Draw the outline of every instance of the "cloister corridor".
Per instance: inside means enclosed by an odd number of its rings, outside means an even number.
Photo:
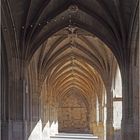
[[[139,0],[2,0],[1,7],[2,11],[1,15],[2,19],[1,26],[1,65],[0,107],[0,140],[139,140],[139,123],[140,117],[139,112],[140,102],[139,89],[140,85],[139,78],[139,14]]]
[[[36,84],[35,75],[37,75],[35,68],[37,62],[40,68],[40,72],[44,75],[40,75],[43,82],[40,88],[40,95],[32,95],[32,98],[38,98],[33,96],[39,96],[40,104],[39,106],[40,110],[36,110],[36,103],[33,111],[34,115],[38,113],[37,111],[40,111],[41,117],[38,123],[34,125],[28,139],[31,140],[39,140],[39,137],[49,137],[57,135],[58,140],[58,133],[64,133],[71,134],[69,133],[82,134],[92,134],[100,140],[105,140],[109,132],[113,134],[109,134],[112,138],[121,139],[122,102],[122,83],[120,70],[117,61],[115,57],[109,48],[98,38],[89,32],[77,27],[70,26],[60,30],[52,35],[47,41],[34,55],[28,67],[28,70],[31,76],[31,82],[33,89]],[[107,125],[108,121],[111,123],[110,126]],[[37,60],[42,61],[38,63]]]

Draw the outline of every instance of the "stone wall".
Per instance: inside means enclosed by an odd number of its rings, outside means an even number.
[[[81,98],[78,98],[80,97],[74,95],[70,95],[62,105],[62,106],[59,107],[58,113],[59,129],[60,132],[78,132],[80,133],[85,132],[89,132],[88,115],[87,109],[84,103]]]

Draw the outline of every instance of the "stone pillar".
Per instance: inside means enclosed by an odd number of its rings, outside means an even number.
[[[51,131],[51,135],[54,135],[58,133],[58,127],[57,114],[55,106],[51,106],[51,111],[50,109],[51,113],[51,117],[50,115],[51,119],[51,129],[50,127]]]
[[[104,126],[103,113],[104,109],[103,111],[104,108],[103,108],[101,103],[99,103],[99,117],[98,130],[98,134],[100,138],[100,140],[104,140]]]
[[[51,91],[50,102],[50,119],[51,123],[50,130],[50,135],[53,135],[58,134],[58,121],[57,118],[58,120],[57,115],[57,103],[55,97],[54,95],[53,97],[53,91]]]
[[[99,122],[103,122],[103,111],[104,111],[101,103],[99,103]]]
[[[26,130],[25,114],[26,110],[25,109],[26,102],[25,95],[26,97],[25,82],[25,69],[26,69],[24,60],[21,60],[23,59],[13,57],[9,62],[11,65],[9,72],[10,72],[9,79],[9,92],[10,90],[9,97],[9,116],[8,127],[9,135],[8,140],[25,140],[26,136],[25,134],[26,134],[25,130]]]
[[[110,89],[107,89],[107,113],[106,128],[106,140],[111,140],[115,139],[113,138],[114,136],[113,121],[113,91],[112,93]]]
[[[104,123],[103,122],[99,122],[98,125],[98,135],[100,140],[104,140]]]
[[[56,104],[55,106],[55,112],[54,110],[55,118],[54,117],[55,124],[55,134],[58,134],[58,108]]]
[[[40,118],[40,113],[39,108],[40,110],[39,105],[39,96],[36,92],[34,95],[33,93],[32,100],[32,120],[35,122],[39,120]]]
[[[12,139],[17,140],[25,140],[26,136],[26,131],[25,133],[26,128],[25,113],[25,103],[26,105],[25,100],[25,80],[23,79],[21,79],[16,82],[17,83],[18,83],[16,88],[15,91],[16,96],[14,102],[15,102],[13,107],[14,111],[13,113],[11,112],[12,117],[9,121],[8,123],[9,129],[9,140],[14,140]]]
[[[9,89],[8,84],[9,86],[8,81],[8,64],[7,57],[3,54],[6,54],[6,50],[3,44],[1,44],[1,59],[0,57],[1,62],[0,65],[1,69],[0,76],[1,80],[0,93],[0,102],[1,100],[0,105],[0,140],[2,139],[7,140],[8,140],[8,129],[9,113]]]
[[[45,122],[42,135],[42,140],[50,140],[50,106],[48,100],[47,100],[45,104],[45,113],[44,124]]]
[[[90,113],[90,125],[89,123],[90,127],[90,133],[93,133],[95,136],[97,133],[97,127],[96,116],[95,118],[96,114],[96,108],[95,108],[91,110]]]
[[[91,97],[91,106],[89,111],[90,113],[90,132],[94,134],[95,135],[97,135],[97,116],[96,112],[97,114],[96,109],[97,109],[96,104],[97,97],[94,95]]]
[[[139,101],[140,97],[139,86],[139,64],[140,66],[139,59],[140,61],[139,54],[140,54],[139,49],[139,8],[136,8],[134,15],[132,29],[130,37],[128,40],[127,44],[128,48],[130,48],[128,57],[126,59],[126,65],[123,65],[123,68],[125,68],[123,71],[122,77],[123,83],[123,109],[122,132],[122,139],[125,140],[139,140],[139,132],[140,134],[139,125],[139,119],[140,121],[139,114],[139,108],[140,106]],[[139,3],[140,2],[136,3],[136,7],[139,7]]]
[[[123,99],[122,106],[123,104],[122,108],[123,106],[122,111],[123,111],[122,116],[122,140],[132,140],[134,137],[133,122],[133,100],[132,93],[128,90],[133,87],[129,87],[129,79],[130,81],[128,74],[126,77],[126,74],[124,79],[126,79],[123,82],[122,91],[123,89]]]
[[[23,95],[22,88],[20,91],[20,87],[22,87],[22,82],[23,78],[22,76],[20,80],[20,72],[22,68],[21,69],[20,65],[23,61],[18,57],[18,53],[15,49],[14,51],[15,45],[15,41],[10,39],[10,35],[9,38],[9,40],[5,42],[7,32],[3,32],[1,46],[1,55],[2,55],[0,59],[2,59],[0,65],[2,64],[1,71],[1,75],[0,73],[2,79],[0,89],[1,87],[0,97],[2,96],[1,100],[0,113],[0,121],[2,121],[0,125],[1,126],[0,133],[0,140],[2,137],[2,140],[8,140],[18,138],[22,140],[23,138]],[[16,135],[16,131],[20,133],[14,138],[13,136]],[[15,130],[11,130],[14,128],[15,128]],[[20,128],[21,128],[21,130],[17,130]],[[16,127],[17,124],[17,129]],[[14,134],[12,133],[15,132]]]

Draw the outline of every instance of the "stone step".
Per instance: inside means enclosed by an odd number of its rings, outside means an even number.
[[[70,133],[61,133],[54,136],[51,136],[51,140],[99,140],[97,136],[93,136],[92,134],[84,134]]]
[[[59,133],[55,135],[58,136],[63,136],[61,135],[66,136],[89,136],[89,137],[94,135],[92,134],[87,133],[89,134],[85,133],[87,134],[84,133]]]

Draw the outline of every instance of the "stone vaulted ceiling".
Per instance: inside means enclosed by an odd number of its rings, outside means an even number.
[[[114,74],[117,67],[117,63],[115,58],[111,51],[107,47],[102,41],[92,34],[84,30],[77,27],[72,26],[68,26],[52,35],[36,52],[31,62],[35,62],[37,68],[39,81],[43,83],[45,79],[47,84],[48,84],[48,88],[51,88],[52,92],[59,98],[70,92],[76,91],[82,94],[86,99],[90,99],[92,93],[95,93],[97,96],[102,97],[103,90],[104,88],[103,84],[106,85],[108,84],[107,80],[111,80],[113,74]],[[30,69],[34,70],[35,68],[33,67]]]
[[[105,42],[111,49],[119,61],[119,64],[123,59],[124,55],[128,55],[125,47],[130,46],[125,42],[127,42],[126,37],[129,41],[129,36],[131,36],[131,29],[135,21],[133,20],[137,9],[138,4],[138,0],[110,0],[108,3],[108,0],[47,0],[2,0],[2,19],[3,17],[2,26],[2,35],[10,41],[6,43],[9,43],[13,52],[13,54],[23,58],[29,61],[35,52],[44,41],[51,35],[57,31],[69,25],[74,25],[84,29],[93,33]],[[14,49],[13,46],[17,46]]]
[[[30,64],[31,60],[35,56],[37,61],[36,62],[39,81],[43,82],[47,78],[50,84],[54,86],[56,91],[57,90],[65,92],[74,87],[87,94],[94,90],[98,91],[98,89],[104,82],[105,86],[107,80],[111,80],[113,69],[117,65],[116,58],[121,68],[125,64],[130,52],[128,41],[131,36],[131,29],[135,21],[133,19],[137,10],[138,0],[110,0],[108,3],[108,0],[36,0],[3,0],[2,7],[2,37],[7,40],[5,45],[10,47],[12,54],[10,55],[23,59],[26,65]]]

